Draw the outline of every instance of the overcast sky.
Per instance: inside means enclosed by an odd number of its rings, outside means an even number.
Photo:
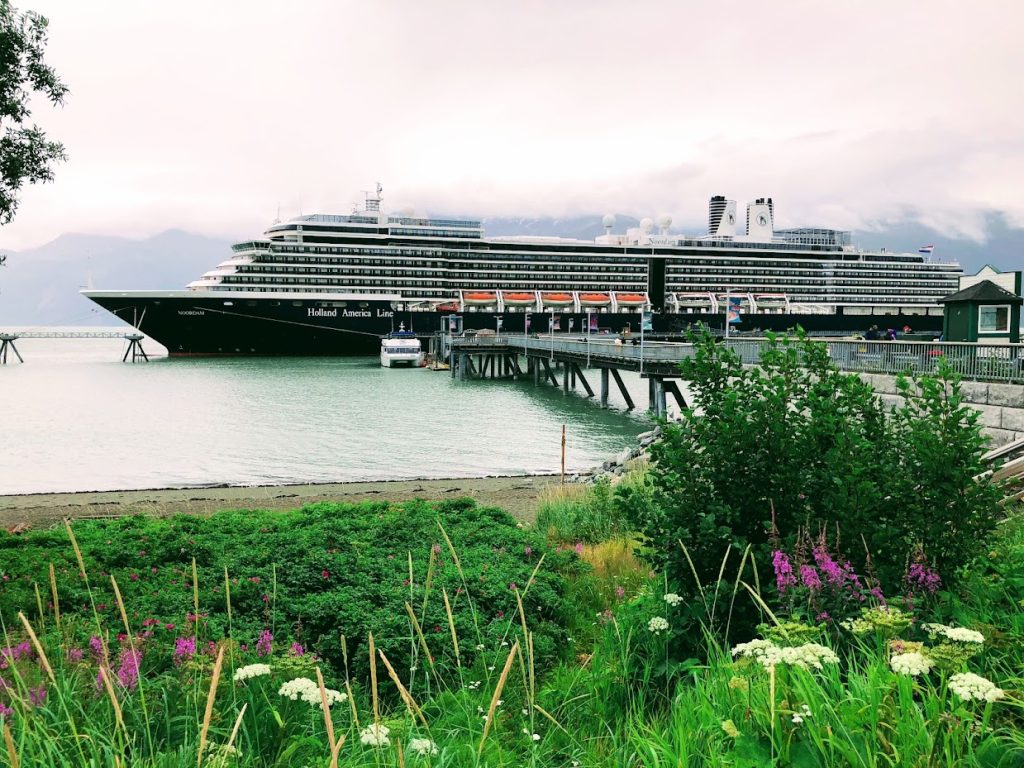
[[[345,212],[379,179],[388,209],[491,215],[563,215],[615,211],[639,216],[672,213],[677,226],[699,228],[712,193],[743,201],[772,195],[779,225],[817,225],[859,229],[905,217],[981,239],[983,210],[1003,210],[1014,224],[1024,225],[1024,6],[1018,2],[761,2],[449,1],[228,0],[13,0],[16,7],[40,11],[52,20],[48,57],[72,90],[62,110],[39,104],[33,118],[67,148],[70,158],[50,185],[26,189],[15,222],[0,230],[0,247],[21,249],[73,232],[143,236],[171,228],[238,237],[258,234],[277,213]]]

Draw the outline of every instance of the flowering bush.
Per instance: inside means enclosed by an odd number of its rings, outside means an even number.
[[[60,611],[90,616],[94,605],[101,619],[121,623],[109,577],[117,578],[128,616],[150,639],[175,644],[172,664],[184,668],[200,651],[195,639],[229,636],[261,658],[292,671],[297,678],[311,673],[306,657],[313,653],[339,671],[345,667],[339,636],[349,637],[350,673],[361,680],[369,673],[364,640],[372,627],[379,645],[399,669],[412,665],[406,602],[421,608],[429,579],[431,595],[419,620],[442,665],[455,662],[445,651],[448,621],[441,590],[447,591],[458,635],[491,644],[504,634],[521,598],[530,620],[536,662],[541,669],[567,652],[566,628],[572,607],[565,601],[565,574],[582,568],[573,552],[555,551],[539,535],[519,527],[507,513],[463,500],[431,504],[425,502],[346,504],[320,503],[289,512],[224,512],[209,517],[185,516],[163,519],[139,517],[75,523],[74,529],[92,591],[91,600],[66,531],[58,529],[13,535],[0,531],[0,573],[14,577],[0,583],[0,604],[37,614],[34,584],[49,584],[49,563],[54,563]],[[106,640],[95,636],[88,644],[95,658],[108,658],[119,685],[133,687],[138,663],[124,651],[103,649]],[[487,611],[473,615],[466,594]],[[475,652],[470,644],[462,663],[471,662]],[[542,556],[547,566],[530,579]],[[454,558],[444,535],[449,536],[459,559]],[[87,634],[72,644],[86,646]],[[193,585],[193,557],[199,581]]]
[[[635,527],[645,535],[645,557],[668,572],[669,584],[689,602],[699,593],[692,572],[705,590],[716,587],[725,548],[741,554],[749,547],[763,583],[774,565],[782,593],[798,586],[819,591],[853,580],[842,559],[819,563],[812,550],[801,560],[775,560],[773,551],[789,551],[808,520],[830,532],[839,524],[847,541],[870,550],[875,578],[885,594],[898,594],[904,586],[908,562],[921,544],[931,560],[928,573],[916,569],[908,576],[918,591],[953,585],[963,564],[982,549],[1000,514],[997,488],[987,480],[978,481],[985,444],[976,413],[964,403],[954,374],[944,365],[935,377],[902,384],[909,396],[904,407],[888,410],[859,376],[841,373],[830,359],[827,347],[800,335],[769,339],[757,368],[745,367],[735,351],[707,336],[695,340],[694,354],[679,365],[694,397],[693,408],[683,412],[681,422],[665,425],[663,439],[652,447],[653,503],[633,509]],[[741,605],[734,610],[729,626],[750,633],[759,619],[756,609]],[[786,539],[780,545],[771,541],[773,520]],[[685,637],[699,642],[699,615]]]

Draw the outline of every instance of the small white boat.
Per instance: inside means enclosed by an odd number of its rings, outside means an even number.
[[[381,366],[387,368],[404,366],[411,367],[422,367],[425,363],[425,357],[420,341],[413,332],[405,330],[403,322],[398,330],[390,333],[381,340],[380,358]]]

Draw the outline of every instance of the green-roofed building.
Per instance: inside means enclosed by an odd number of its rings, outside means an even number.
[[[1020,339],[1020,323],[1021,307],[1024,301],[1020,294],[1020,277],[1016,282],[1016,294],[987,279],[975,283],[957,292],[938,300],[944,306],[943,337],[945,341],[956,341],[990,343],[1018,343]]]

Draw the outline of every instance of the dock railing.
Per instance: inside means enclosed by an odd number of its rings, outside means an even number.
[[[587,337],[576,334],[528,336],[518,335],[488,335],[456,339],[456,345],[461,349],[503,346],[524,350],[585,355],[589,351],[592,356],[633,361],[660,362],[673,362],[692,355],[693,345],[688,343],[645,341],[641,348],[638,337],[628,338],[617,343],[614,337],[593,334],[588,342]]]
[[[832,359],[841,370],[895,375],[908,373],[931,374],[937,371],[939,358],[944,357],[963,379],[1024,384],[1024,344],[987,344],[977,343],[827,339],[814,339],[818,343],[825,344]],[[581,354],[605,359],[659,363],[678,361],[693,354],[693,345],[686,343],[647,341],[641,346],[636,337],[619,340],[602,335],[582,336],[578,334],[562,334],[531,336],[503,334],[460,338],[454,341],[460,349],[502,346],[538,352]],[[740,356],[743,363],[753,365],[760,364],[762,351],[769,342],[763,338],[743,338],[723,341]]]
[[[939,358],[944,357],[955,371],[965,379],[1013,383],[1024,383],[1024,344],[985,344],[979,343],[814,339],[827,346],[830,357],[841,370],[895,375],[910,373],[930,374],[937,371]],[[727,342],[746,364],[756,364],[760,362],[761,351],[768,342],[763,339],[738,339]]]

